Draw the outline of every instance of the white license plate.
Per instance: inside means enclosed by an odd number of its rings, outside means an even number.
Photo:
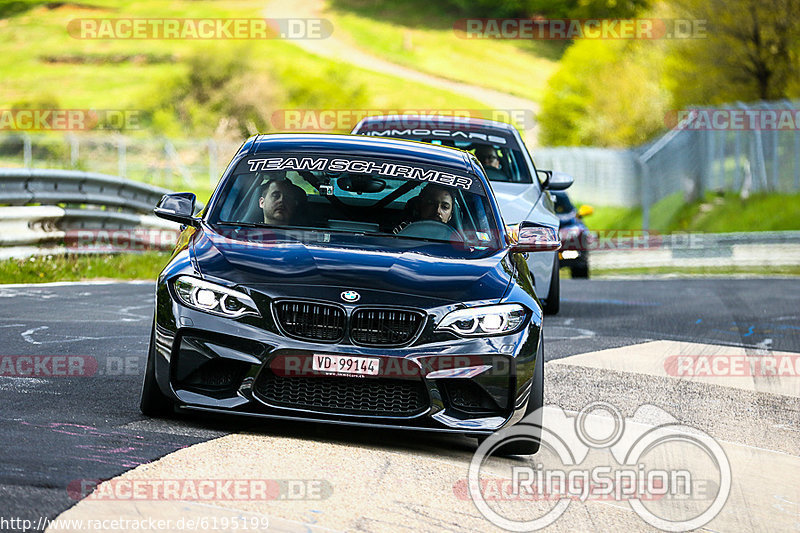
[[[379,371],[379,359],[373,358],[358,357],[334,355],[318,355],[313,355],[312,370],[328,373],[344,374],[367,375],[378,375]]]

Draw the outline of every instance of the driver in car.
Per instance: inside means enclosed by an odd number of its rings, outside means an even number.
[[[488,178],[494,181],[507,181],[508,179],[501,166],[501,161],[497,151],[492,145],[478,145],[475,150],[475,155],[484,167]]]
[[[451,220],[453,212],[453,198],[449,190],[443,187],[429,184],[422,191],[419,196],[420,200],[419,210],[420,220],[433,220],[443,223],[447,223]]]
[[[447,224],[451,221],[453,215],[454,201],[452,194],[447,188],[433,184],[428,184],[422,190],[418,196],[409,201],[407,208],[411,207],[411,220],[404,221],[393,230],[393,233],[397,234],[413,222],[429,220]]]
[[[262,191],[259,200],[259,207],[263,210],[264,223],[272,225],[287,225],[292,223],[300,205],[305,197],[305,192],[299,187],[286,178],[274,178],[269,180],[262,185]]]

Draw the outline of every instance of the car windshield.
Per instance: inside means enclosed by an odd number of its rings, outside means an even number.
[[[531,175],[518,143],[514,137],[498,131],[491,133],[479,131],[473,125],[461,126],[465,130],[429,127],[412,128],[396,127],[390,122],[378,120],[364,123],[358,133],[364,135],[405,139],[458,148],[473,153],[482,164],[490,181],[501,182],[532,183]]]
[[[478,178],[446,168],[429,165],[410,164],[395,160],[344,156],[324,156],[304,154],[270,154],[244,159],[224,185],[207,219],[211,224],[295,229],[336,235],[342,234],[379,236],[393,241],[428,241],[453,243],[463,247],[483,250],[499,248],[501,242],[496,223],[482,183]]]
[[[531,179],[520,150],[512,148],[506,145],[461,141],[457,140],[447,144],[468,151],[474,154],[481,163],[490,181],[505,182],[530,183]],[[445,144],[444,140],[430,139],[431,144]]]

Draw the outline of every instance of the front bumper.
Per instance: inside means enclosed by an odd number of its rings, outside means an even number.
[[[534,316],[526,327],[512,335],[484,338],[459,338],[453,335],[427,337],[436,321],[431,315],[418,340],[406,347],[368,347],[349,344],[313,343],[286,337],[268,323],[273,317],[232,320],[214,316],[187,308],[175,302],[164,285],[160,285],[157,296],[155,375],[162,392],[174,400],[180,409],[372,427],[385,427],[479,435],[487,435],[522,418],[529,398],[539,344],[540,317]],[[327,376],[311,369],[311,358],[317,355],[342,355],[374,358],[380,361],[378,377]]]

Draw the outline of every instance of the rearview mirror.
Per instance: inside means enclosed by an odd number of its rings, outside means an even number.
[[[200,219],[193,217],[196,199],[195,193],[185,192],[164,195],[154,209],[154,214],[159,217],[168,220],[191,226],[199,227]]]
[[[520,225],[511,232],[511,251],[517,253],[530,252],[553,251],[560,249],[561,243],[557,229],[552,227],[526,221],[519,224]]]
[[[342,177],[337,180],[337,185],[343,190],[350,192],[354,192],[358,194],[367,193],[374,193],[383,191],[386,187],[386,181],[373,177],[370,175],[350,174]]]

